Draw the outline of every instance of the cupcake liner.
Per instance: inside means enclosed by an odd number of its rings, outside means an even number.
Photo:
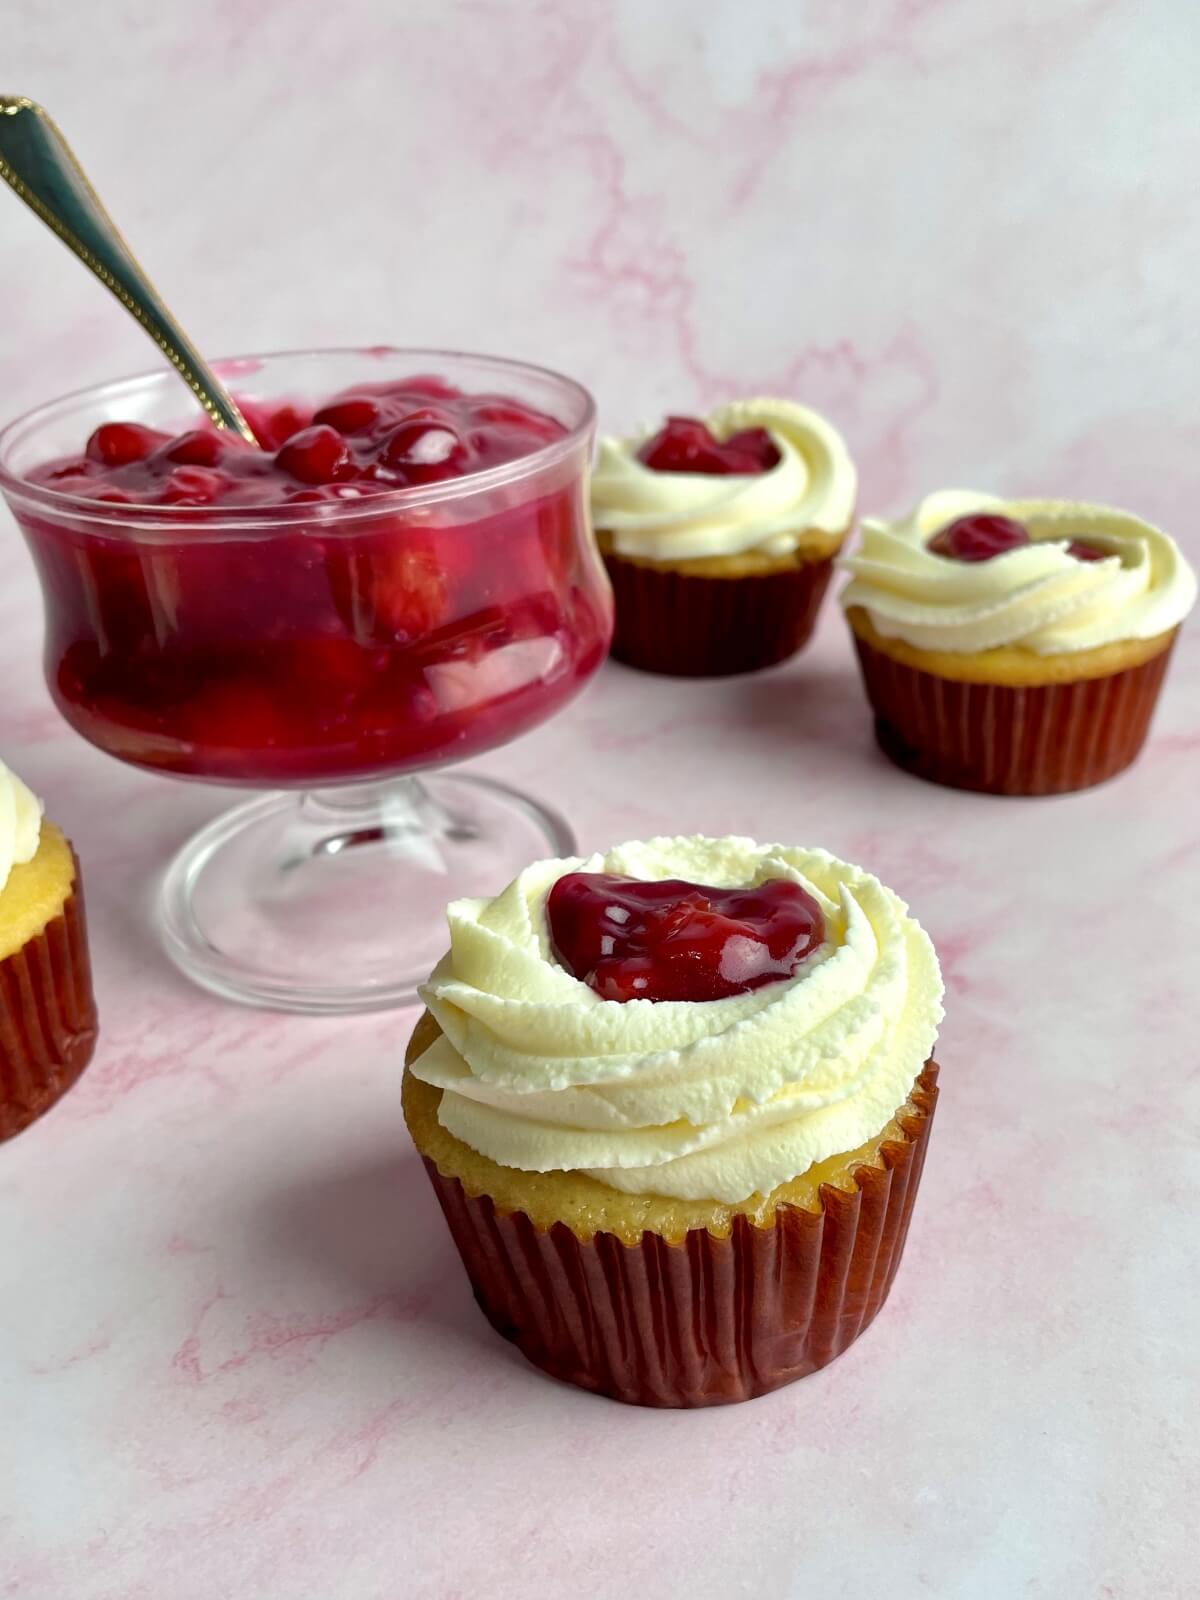
[[[856,646],[880,748],[896,765],[918,776],[952,787],[1005,795],[1038,796],[1081,790],[1106,780],[1132,764],[1143,746],[1168,664],[1172,643],[1146,662],[1118,672],[1071,682],[1028,687],[955,681],[899,662],[855,634]]]
[[[642,670],[676,676],[726,676],[757,670],[784,660],[800,649],[809,639],[834,566],[832,556],[768,574],[731,577],[694,577],[676,569],[645,566],[607,553],[604,560],[614,589],[616,621],[612,653],[616,659]]]
[[[515,1344],[531,1362],[556,1378],[628,1403],[664,1407],[692,1407],[750,1399],[824,1367],[851,1344],[876,1315],[887,1296],[902,1253],[925,1156],[937,1095],[937,1065],[925,1065],[910,1096],[918,1110],[899,1119],[904,1137],[881,1145],[882,1167],[857,1167],[852,1193],[824,1184],[819,1213],[783,1204],[763,1228],[738,1215],[727,1238],[692,1229],[676,1244],[648,1231],[634,1247],[605,1232],[584,1243],[562,1222],[540,1232],[524,1213],[501,1214],[488,1196],[469,1197],[458,1179],[442,1175],[429,1157],[424,1163],[482,1309],[496,1330]]]
[[[92,1056],[98,1030],[88,949],[82,888],[77,859],[75,883],[61,911],[40,933],[0,964],[0,1142],[20,1132],[54,1104],[78,1078]]]

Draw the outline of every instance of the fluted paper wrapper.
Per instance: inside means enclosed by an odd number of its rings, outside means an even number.
[[[695,1407],[751,1399],[824,1367],[853,1342],[883,1306],[900,1260],[919,1183],[937,1096],[937,1065],[929,1061],[911,1092],[916,1113],[900,1119],[904,1137],[881,1146],[884,1167],[859,1166],[853,1192],[823,1185],[820,1212],[780,1205],[765,1228],[738,1215],[727,1238],[692,1229],[676,1244],[648,1232],[634,1247],[605,1232],[584,1243],[564,1223],[540,1232],[524,1213],[500,1214],[487,1196],[470,1197],[457,1179],[442,1175],[428,1157],[425,1165],[482,1309],[496,1330],[514,1343],[531,1362],[556,1378],[628,1403],[662,1407]]]
[[[833,568],[832,556],[768,574],[731,577],[698,577],[673,569],[644,566],[615,555],[604,556],[614,592],[616,619],[612,653],[614,658],[641,670],[683,677],[727,676],[761,669],[790,657],[809,640]]]
[[[1140,665],[1102,676],[1067,683],[1028,687],[953,681],[899,662],[855,634],[855,641],[879,746],[895,764],[921,777],[952,787],[1011,796],[1041,796],[1080,790],[1105,781],[1132,764],[1143,746],[1166,671],[1172,645]]]
[[[98,1032],[78,861],[75,882],[61,913],[50,921],[43,932],[0,963],[0,1141],[16,1135],[51,1107],[77,1079],[91,1058]]]

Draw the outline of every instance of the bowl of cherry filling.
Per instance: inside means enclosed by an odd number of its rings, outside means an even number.
[[[379,348],[278,354],[223,363],[220,371],[236,390],[262,448],[182,416],[176,375],[167,370],[77,393],[29,413],[0,432],[0,484],[32,554],[45,601],[45,674],[56,706],[78,733],[117,759],[176,778],[270,790],[220,817],[189,842],[168,871],[158,910],[168,954],[197,981],[234,999],[292,1009],[335,1012],[404,1003],[437,950],[437,915],[449,896],[496,886],[568,833],[556,814],[495,781],[439,770],[505,744],[564,708],[603,662],[611,635],[611,595],[590,529],[585,491],[595,412],[590,395],[567,377],[512,361],[435,351]]]

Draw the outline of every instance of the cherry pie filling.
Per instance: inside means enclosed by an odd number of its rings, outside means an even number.
[[[824,919],[816,900],[793,881],[772,879],[754,888],[718,888],[677,880],[647,882],[609,874],[574,873],[557,880],[547,899],[547,917],[553,954],[559,963],[607,1001],[710,1001],[748,992],[793,976],[802,962],[825,941]]]
[[[371,502],[389,491],[457,480],[529,455],[565,435],[558,421],[503,395],[465,393],[436,377],[419,376],[397,383],[360,386],[319,406],[242,404],[262,449],[204,425],[171,436],[132,422],[105,422],[80,455],[48,462],[28,474],[34,484],[103,504],[177,508],[166,527],[147,537],[73,520],[69,512],[19,514],[47,596],[47,663],[52,692],[70,722],[100,747],[137,764],[228,782],[296,784],[418,769],[501,744],[549,715],[574,694],[604,658],[611,626],[607,598],[589,552],[583,482],[560,473],[556,486],[481,495],[465,522],[450,502],[371,513]],[[211,537],[210,510],[289,508],[300,511],[274,527]]]
[[[702,420],[672,415],[656,434],[644,442],[637,452],[637,458],[644,465],[658,472],[693,473],[712,475],[751,475],[765,473],[778,463],[780,454],[767,429],[758,427],[741,430],[723,441],[716,438]]]
[[[936,532],[927,542],[927,548],[936,554],[948,559],[966,563],[975,563],[988,561],[1033,542],[1024,525],[1008,517],[994,513],[980,512],[962,516]],[[1067,554],[1085,563],[1107,559],[1113,552],[1082,539],[1073,539],[1066,543]]]

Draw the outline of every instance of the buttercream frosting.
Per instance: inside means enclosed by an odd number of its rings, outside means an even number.
[[[749,839],[689,837],[628,843],[589,859],[547,860],[529,867],[495,900],[459,900],[449,907],[450,948],[421,993],[443,1034],[410,1068],[418,1078],[443,1090],[438,1116],[447,1131],[499,1164],[530,1171],[582,1171],[622,1191],[733,1203],[770,1191],[820,1160],[853,1150],[880,1132],[903,1103],[932,1048],[942,1013],[942,980],[932,944],[899,898],[869,874],[820,850],[758,844]],[[725,999],[705,1002],[604,1001],[552,956],[544,903],[554,882],[570,871],[613,873],[650,881],[677,877],[718,887],[755,886],[773,877],[795,880],[819,903],[827,936],[791,978]]]
[[[970,653],[1003,646],[1019,646],[1040,655],[1087,650],[1118,641],[1154,638],[1179,624],[1195,602],[1197,587],[1193,570],[1169,535],[1130,514],[1091,504],[1051,500],[1006,500],[970,491],[943,491],[926,497],[909,516],[896,521],[864,519],[861,546],[840,563],[852,576],[840,598],[844,608],[863,607],[879,635],[899,639],[918,649]],[[978,511],[997,513],[1024,524],[1033,541],[989,560],[966,563],[929,551],[928,539],[957,518]],[[1104,560],[1079,561],[1066,548],[1076,538],[1112,552]]]
[[[0,760],[0,892],[6,887],[13,866],[27,863],[33,859],[39,846],[42,812],[42,804],[18,777]]]
[[[653,429],[630,438],[601,438],[591,486],[593,518],[598,529],[606,531],[617,554],[654,560],[681,560],[751,553],[789,555],[811,534],[843,535],[852,520],[857,487],[856,469],[841,435],[816,412],[790,401],[762,398],[732,402],[711,413],[705,420],[713,435],[722,440],[746,428],[766,428],[780,455],[776,464],[762,473],[722,475],[657,471],[641,463],[636,454]]]

